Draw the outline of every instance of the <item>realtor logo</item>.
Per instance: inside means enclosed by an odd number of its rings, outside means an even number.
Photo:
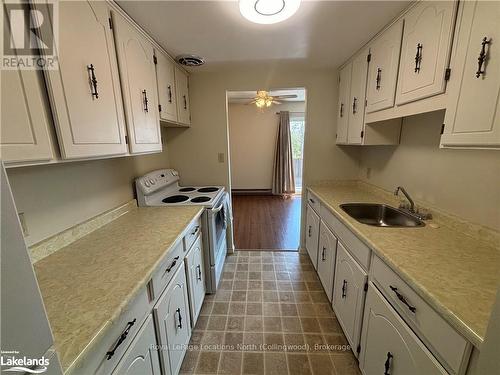
[[[57,3],[49,1],[41,3],[33,1],[31,6],[26,2],[20,2],[13,3],[5,2],[3,6],[3,53],[1,65],[3,69],[57,69],[55,53],[57,37],[57,28],[58,24],[57,19]]]
[[[46,372],[50,363],[49,359],[43,356],[40,358],[29,358],[25,356],[19,357],[19,351],[6,351],[2,350],[0,358],[0,366],[2,367],[1,372],[11,373],[34,374],[42,374]]]

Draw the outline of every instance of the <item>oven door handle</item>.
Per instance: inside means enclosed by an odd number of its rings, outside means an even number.
[[[224,206],[224,202],[222,203],[216,208],[210,210],[213,214],[217,213],[222,210]]]

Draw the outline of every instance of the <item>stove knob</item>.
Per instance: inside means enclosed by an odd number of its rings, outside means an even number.
[[[155,180],[151,179],[150,178],[149,182],[152,186],[153,185],[155,184]]]
[[[144,185],[149,188],[150,186],[150,182],[149,181],[145,181]]]

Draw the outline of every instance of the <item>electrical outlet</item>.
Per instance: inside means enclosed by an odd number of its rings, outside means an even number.
[[[218,162],[220,163],[224,163],[225,159],[225,154],[223,153],[218,153]]]
[[[24,237],[30,236],[29,235],[29,233],[25,218],[24,213],[25,212],[19,212],[18,215],[21,225]]]
[[[371,177],[371,168],[369,167],[367,168],[366,169],[366,179],[370,179]]]

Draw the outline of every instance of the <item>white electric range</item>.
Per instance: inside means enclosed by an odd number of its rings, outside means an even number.
[[[202,237],[206,279],[206,285],[207,293],[215,293],[220,280],[227,251],[226,231],[230,220],[231,211],[229,197],[223,186],[216,186],[179,186],[179,173],[172,169],[161,169],[150,172],[142,177],[137,178],[135,182],[138,202],[139,206],[167,206],[190,205],[200,205],[205,207],[202,217]]]

